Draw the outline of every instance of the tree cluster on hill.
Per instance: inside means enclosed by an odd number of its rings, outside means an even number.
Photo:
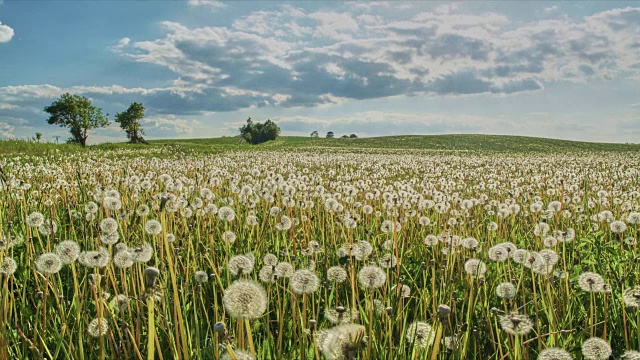
[[[246,122],[240,129],[241,138],[248,142],[252,144],[257,144],[265,142],[271,140],[275,140],[280,133],[280,129],[274,122],[269,119],[265,123],[255,122],[249,117]]]
[[[104,115],[101,108],[94,106],[89,98],[74,94],[65,93],[56,100],[50,105],[45,107],[44,111],[49,114],[48,123],[52,125],[58,125],[69,129],[71,136],[67,141],[69,143],[78,144],[84,147],[90,130],[107,127],[110,124],[108,118],[109,114]],[[130,106],[126,111],[116,114],[115,121],[120,124],[121,129],[126,133],[127,137],[131,143],[146,143],[143,137],[144,131],[141,125],[141,121],[144,117],[144,105],[134,102]],[[41,135],[36,139],[39,141]]]
[[[348,135],[344,134],[346,135],[341,136],[341,138],[357,138],[359,137],[355,134],[352,134]],[[334,138],[335,136],[334,132],[330,131],[326,133],[326,138]],[[318,138],[319,137],[319,133],[318,131],[314,131],[309,135],[314,138]]]

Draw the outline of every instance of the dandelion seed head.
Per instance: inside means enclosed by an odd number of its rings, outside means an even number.
[[[59,256],[54,253],[44,253],[38,257],[35,263],[36,265],[36,269],[41,273],[49,275],[57,273],[61,270],[63,263]]]
[[[267,296],[263,287],[254,281],[248,280],[236,280],[226,289],[223,298],[223,302],[225,309],[230,316],[235,319],[247,319],[251,320],[259,318],[265,312],[267,304]]]
[[[374,266],[365,266],[359,271],[358,275],[358,279],[360,286],[366,289],[374,290],[384,285],[386,281],[386,273],[380,267]]]
[[[330,267],[327,271],[327,280],[330,281],[338,283],[341,283],[347,280],[347,273],[342,267],[338,266],[332,266],[334,267]]]
[[[162,231],[162,226],[160,222],[156,220],[148,220],[145,224],[145,232],[150,235],[159,235]]]
[[[568,352],[562,349],[558,348],[548,348],[541,351],[538,356],[537,360],[573,360],[573,356]]]
[[[0,273],[9,276],[13,274],[14,274],[17,269],[17,265],[16,261],[12,258],[7,256],[5,256],[1,264],[0,265]]]
[[[499,315],[499,323],[503,331],[509,334],[514,335],[525,335],[529,333],[533,328],[533,322],[528,316],[515,312],[513,312],[507,315]]]
[[[604,360],[609,359],[612,353],[612,349],[608,343],[604,340],[596,337],[592,337],[583,342],[582,347],[582,353],[585,359],[592,360]]]
[[[74,241],[70,240],[66,240],[57,244],[55,249],[55,253],[60,257],[61,261],[65,264],[70,264],[76,261],[80,253],[81,249],[79,245]]]
[[[104,318],[95,318],[89,324],[88,323],[87,330],[90,336],[95,337],[100,337],[106,335],[109,330],[108,321]]]
[[[432,326],[425,322],[421,321],[417,321],[410,324],[407,329],[406,334],[406,339],[409,343],[413,343],[415,347],[422,348],[426,348],[432,345],[434,341],[436,335],[434,330]]]
[[[290,281],[290,286],[293,292],[297,294],[309,294],[313,293],[318,289],[319,285],[319,279],[317,275],[312,271],[305,269],[295,271],[292,276],[291,274]]]

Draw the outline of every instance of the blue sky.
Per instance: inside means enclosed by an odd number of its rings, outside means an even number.
[[[245,118],[277,120],[284,135],[307,135],[314,130],[365,136],[458,133],[510,134],[608,142],[640,142],[640,7],[637,2],[612,1],[600,2],[479,2],[342,2],[301,1],[291,2],[245,1],[224,2],[199,0],[167,1],[0,1],[0,137],[26,138],[40,131],[49,142],[56,134],[66,138],[66,130],[48,125],[42,109],[65,91],[85,95],[110,114],[125,110],[132,101],[142,102],[148,110],[144,123],[148,138],[186,138],[234,135]],[[90,133],[90,142],[124,140],[124,134],[114,125]]]

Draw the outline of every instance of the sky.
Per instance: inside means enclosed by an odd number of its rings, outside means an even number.
[[[46,142],[69,137],[66,129],[47,124],[44,108],[65,92],[86,96],[111,116],[126,109],[133,102],[142,102],[147,109],[143,124],[147,139],[198,138],[238,135],[238,128],[247,118],[276,121],[284,135],[309,135],[312,131],[369,136],[463,133],[523,135],[588,141],[640,143],[640,5],[635,1],[553,1],[467,1],[445,2],[236,1],[226,2],[200,0],[151,1],[54,1],[0,0],[0,138],[28,138],[41,131]],[[127,140],[115,122],[107,128],[95,130],[89,134],[89,143]]]

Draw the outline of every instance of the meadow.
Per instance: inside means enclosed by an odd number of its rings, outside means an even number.
[[[585,143],[517,137],[459,135],[360,139],[317,139],[286,137],[257,146],[237,144],[237,138],[153,141],[148,145],[104,144],[86,148],[18,141],[0,141],[0,359],[325,359],[329,360],[380,359],[640,359],[640,248],[640,149],[639,145]]]

